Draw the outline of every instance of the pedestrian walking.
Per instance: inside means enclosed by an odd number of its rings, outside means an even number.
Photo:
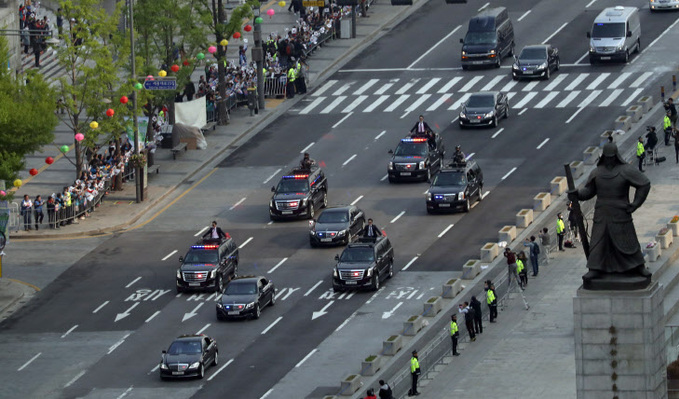
[[[33,202],[35,215],[35,229],[39,231],[39,225],[43,223],[44,215],[43,210],[44,202],[39,194],[38,194]]]
[[[542,230],[539,234],[540,242],[542,247],[542,251],[544,254],[544,258],[545,264],[549,264],[549,256],[551,244],[551,238],[547,227],[546,227],[542,229]]]
[[[417,388],[419,375],[421,374],[417,351],[413,349],[412,356],[410,360],[411,385],[411,388],[408,393],[408,396],[415,396],[420,394]]]
[[[492,323],[496,322],[497,316],[497,298],[495,294],[495,290],[494,286],[491,281],[492,280],[487,280],[484,284],[484,288],[486,292],[486,300],[489,310],[489,322]]]
[[[391,387],[383,380],[379,380],[380,389],[379,390],[378,394],[380,399],[393,399],[393,393]]]
[[[562,213],[558,213],[557,216],[557,220],[556,231],[558,239],[558,250],[561,251],[565,251],[563,247],[564,238],[565,234],[565,225],[563,219]]]
[[[458,342],[459,334],[459,330],[457,322],[457,317],[454,313],[453,315],[451,315],[450,329],[450,333],[452,344],[452,355],[455,356],[459,356],[459,353],[457,351]]]
[[[29,49],[31,44],[29,31],[29,27],[25,26],[20,32],[20,38],[22,47],[23,45],[23,50],[24,54],[29,54]]]
[[[521,287],[521,285],[518,273],[518,268],[516,254],[509,249],[510,248],[505,248],[504,255],[506,259],[508,266],[508,292],[511,288],[512,284],[512,277],[514,278],[518,286]]]
[[[471,343],[472,341],[473,343],[476,339],[474,328],[474,311],[469,307],[469,303],[465,301],[464,303],[459,305],[458,312],[464,314],[465,325],[469,335]]]
[[[470,305],[474,312],[474,330],[476,334],[483,334],[482,317],[482,308],[481,303],[476,297],[472,295]]]
[[[33,204],[28,195],[24,195],[24,198],[21,204],[20,212],[23,217],[24,226],[24,230],[27,231],[32,230],[31,224],[33,211]]]
[[[533,271],[533,275],[534,277],[538,275],[539,267],[539,261],[540,247],[536,241],[536,237],[531,235],[530,239],[526,238],[526,243],[524,243],[524,246],[528,247],[529,251],[530,261]]]

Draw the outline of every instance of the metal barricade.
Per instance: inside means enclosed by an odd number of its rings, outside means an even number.
[[[278,75],[280,76],[268,77],[266,78],[264,87],[265,93],[265,97],[285,98],[286,92],[287,76],[283,75]]]
[[[5,215],[2,219],[6,226],[0,226],[0,228],[6,227],[6,232],[14,231],[18,231],[23,222],[19,209],[19,204],[15,202],[9,203],[5,201],[0,201],[0,213]],[[3,219],[6,217],[6,221]]]

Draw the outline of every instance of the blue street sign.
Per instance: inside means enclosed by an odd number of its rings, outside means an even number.
[[[176,80],[146,80],[143,85],[145,90],[176,90],[177,87]]]

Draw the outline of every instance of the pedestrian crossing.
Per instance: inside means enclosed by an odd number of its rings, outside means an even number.
[[[543,109],[547,108],[614,107],[626,107],[635,101],[651,81],[653,72],[633,73],[627,72],[616,74],[607,72],[597,73],[585,72],[581,73],[559,72],[553,76],[551,80],[514,81],[509,74],[495,75],[471,75],[448,77],[370,79],[362,80],[328,80],[303,101],[300,107],[291,111],[300,115],[360,112],[364,113],[377,112],[406,114],[423,110],[429,112],[446,110],[453,111],[459,109],[461,103],[465,102],[472,92],[498,90],[508,94],[511,108],[528,108]]]

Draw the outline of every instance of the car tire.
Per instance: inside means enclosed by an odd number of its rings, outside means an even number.
[[[427,173],[424,181],[429,182],[431,182],[432,175],[431,173],[431,169],[429,168],[427,168]]]
[[[213,362],[213,366],[217,366],[219,361],[218,358],[218,352],[215,352],[215,354]]]
[[[380,280],[379,276],[377,272],[376,271],[373,277],[373,280],[371,288],[374,292],[375,291],[379,290],[380,286]]]
[[[396,182],[395,179],[390,176],[388,178],[388,182],[390,183],[394,183]]]
[[[545,74],[545,80],[549,80],[551,75],[551,70],[548,65]]]
[[[216,317],[218,321],[225,321],[225,318],[218,312],[216,312]]]
[[[494,116],[493,119],[491,126],[493,127],[497,127],[498,125],[498,121],[496,116]]]
[[[318,246],[311,238],[310,240],[310,245],[312,248],[316,248]]]
[[[215,285],[215,293],[220,292],[222,292],[224,288],[224,285],[222,277],[219,275],[216,276]]]
[[[466,70],[464,71],[468,70],[469,67],[466,65],[462,65],[462,70]]]
[[[177,286],[176,288],[176,292],[179,294],[183,293],[183,289],[181,287]]]
[[[629,51],[626,51],[624,57],[624,63],[628,63],[629,61]]]
[[[201,364],[199,367],[198,377],[199,379],[203,379],[205,374],[205,370],[203,365]]]
[[[519,79],[517,75],[516,77],[516,75],[512,73],[512,78],[514,81],[518,81]]]
[[[427,207],[427,209],[426,209],[428,214],[433,215],[431,214],[435,214],[435,211],[434,210]]]
[[[327,193],[328,192],[324,190],[323,193],[323,198],[321,204],[321,208],[326,208],[328,204]]]
[[[256,303],[255,308],[255,312],[253,316],[254,319],[259,319],[261,315],[261,310],[258,303],[257,305]]]
[[[478,196],[478,200],[479,202],[483,201],[483,186],[481,186],[479,187]]]
[[[392,278],[394,273],[393,272],[393,261],[391,261],[389,265],[388,272],[388,278],[390,279]]]
[[[269,303],[270,306],[275,306],[275,300],[276,302],[275,296],[276,298],[275,289],[274,292]]]
[[[465,201],[465,203],[463,207],[463,211],[465,212],[469,212],[470,208],[470,202],[468,196]]]
[[[309,203],[307,213],[308,219],[313,219],[315,215],[315,208],[313,203]]]
[[[639,55],[641,52],[641,48],[640,37],[637,41],[637,47],[636,51]]]
[[[557,58],[556,64],[555,67],[555,71],[559,71],[560,67],[560,58]]]
[[[589,60],[590,65],[595,65],[596,63],[596,59],[594,57],[590,57]]]
[[[501,57],[498,53],[497,60],[497,61],[494,66],[496,68],[500,68],[501,66]]]
[[[510,109],[508,103],[506,105],[505,112],[503,117],[505,118],[503,119],[508,119],[509,115],[509,111]]]

